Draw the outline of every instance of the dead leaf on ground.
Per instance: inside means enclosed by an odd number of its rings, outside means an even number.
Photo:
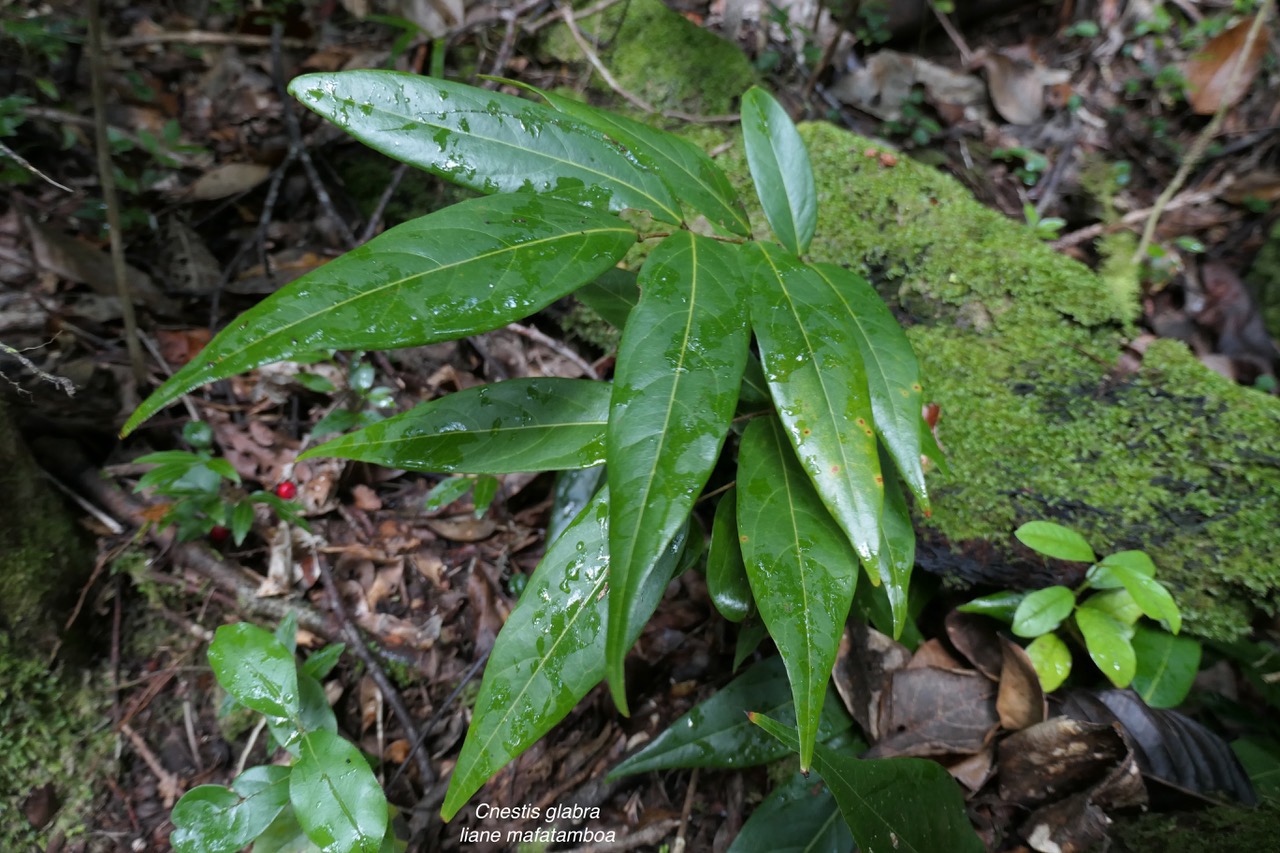
[[[256,163],[227,163],[216,167],[202,175],[185,190],[184,197],[191,201],[207,201],[225,198],[247,192],[260,184],[269,177],[271,170],[268,166]]]
[[[972,75],[955,71],[923,58],[890,50],[883,50],[867,58],[865,66],[840,78],[829,90],[837,99],[886,121],[894,121],[901,118],[904,105],[917,85],[923,88],[927,100],[936,106],[953,108],[949,111],[963,114],[984,104],[986,93],[983,83]]]
[[[158,273],[162,279],[162,286],[166,291],[191,296],[209,296],[218,290],[222,277],[222,268],[197,232],[176,216],[170,216],[165,224],[158,259]]]
[[[1011,57],[999,52],[983,52],[974,58],[985,70],[992,104],[1002,118],[1013,125],[1028,125],[1038,120],[1044,109],[1044,84],[1039,69],[1031,62]]]
[[[1247,34],[1254,21],[1251,16],[1210,40],[1204,48],[1184,63],[1183,72],[1188,84],[1188,100],[1194,112],[1201,115],[1211,115],[1224,105],[1229,106],[1239,102],[1252,83],[1267,52],[1270,38],[1269,28],[1263,24],[1247,57],[1242,55]],[[1235,86],[1228,90],[1228,85],[1235,69],[1243,61],[1244,65],[1237,77]]]
[[[428,519],[423,522],[432,531],[443,538],[458,542],[476,542],[489,538],[497,529],[497,524],[493,519],[486,517],[476,519],[472,513],[446,518]]]
[[[850,621],[841,638],[832,675],[834,685],[846,708],[869,738],[876,741],[881,735],[881,717],[882,697],[888,683],[889,674],[906,666],[911,656],[909,650],[889,637],[862,623]]]
[[[997,755],[1000,798],[1005,801],[1027,806],[1034,806],[1090,789],[1110,774],[1130,752],[1117,727],[1107,723],[1085,721],[1058,716],[1010,735],[999,744]]]
[[[945,618],[944,622],[948,637],[959,652],[965,656],[981,673],[993,681],[1000,680],[1004,660],[995,621],[983,616],[952,610]]]
[[[1034,666],[1026,651],[1019,645],[1001,636],[1003,662],[996,705],[1002,728],[1012,731],[1024,729],[1043,721],[1047,715],[1046,699]]]
[[[110,254],[73,237],[24,217],[24,224],[31,237],[34,256],[38,265],[63,279],[87,285],[100,295],[114,298],[118,294],[113,265]],[[126,280],[135,303],[145,305],[166,316],[175,316],[179,307],[159,290],[149,275],[126,263]]]
[[[183,366],[198,354],[208,343],[212,335],[208,328],[194,328],[196,329],[172,330],[157,329],[155,333],[159,350],[166,363],[175,368]]]
[[[892,674],[881,725],[885,735],[866,754],[867,758],[972,754],[982,749],[999,723],[995,707],[996,686],[978,673],[930,668],[900,670]]]

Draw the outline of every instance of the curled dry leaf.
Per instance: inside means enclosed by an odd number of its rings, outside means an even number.
[[[995,685],[976,672],[946,670],[926,667],[900,670],[892,674],[888,696],[884,698],[881,726],[886,735],[865,754],[866,758],[971,754],[983,749],[999,722],[995,707]]]
[[[882,699],[890,673],[906,667],[911,657],[909,650],[889,637],[862,623],[850,621],[841,639],[832,675],[833,683],[847,710],[870,739],[877,740],[882,736],[881,715]]]
[[[216,167],[205,173],[188,187],[185,193],[186,199],[192,201],[205,201],[221,199],[247,192],[266,180],[271,170],[265,165],[253,163],[228,163]]]
[[[998,114],[1008,122],[1015,125],[1028,125],[1038,120],[1045,107],[1044,82],[1041,71],[1035,64],[1025,59],[1012,57],[1000,52],[983,52],[974,57],[985,70],[991,101]]]
[[[1007,730],[1015,731],[1024,729],[1043,721],[1047,716],[1047,704],[1038,676],[1028,654],[1022,647],[1006,638],[1000,637],[1003,660],[996,706],[1002,727]]]
[[[945,627],[949,638],[957,650],[963,655],[984,675],[993,681],[999,681],[1004,663],[1004,658],[995,621],[983,616],[952,610],[945,618]]]
[[[1242,98],[1256,76],[1261,63],[1267,52],[1270,37],[1268,28],[1264,23],[1247,57],[1243,55],[1246,38],[1253,21],[1253,17],[1246,19],[1212,39],[1196,54],[1183,65],[1183,72],[1188,84],[1189,103],[1197,114],[1208,115],[1215,113],[1222,105],[1234,105]],[[1245,63],[1231,89],[1227,88],[1235,69],[1241,62]]]

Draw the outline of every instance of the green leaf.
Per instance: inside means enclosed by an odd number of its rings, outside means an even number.
[[[427,494],[424,509],[428,512],[433,512],[449,505],[469,492],[472,488],[475,482],[473,478],[460,476],[444,479],[431,488]]]
[[[302,75],[290,82],[289,91],[301,102],[371,148],[460,185],[485,193],[530,192],[617,213],[627,208],[650,211],[656,219],[676,224],[682,221],[679,206],[659,176],[639,162],[605,134],[572,117],[524,99],[435,78],[395,72],[366,70]]]
[[[1139,550],[1128,550],[1110,554],[1101,561],[1100,565],[1106,567],[1117,566],[1128,569],[1148,577],[1154,577],[1157,568],[1149,555]]]
[[[679,199],[685,208],[706,217],[710,223],[727,233],[745,237],[751,237],[751,225],[742,204],[725,174],[700,147],[685,139],[611,112],[604,111],[558,94],[535,90],[555,108],[602,132],[625,147],[640,165],[660,176],[674,197]]]
[[[1136,667],[1132,687],[1150,707],[1171,708],[1181,704],[1188,694],[1199,669],[1202,649],[1199,643],[1192,639],[1138,625],[1131,641],[1136,660]]]
[[[1268,737],[1248,736],[1233,741],[1230,745],[1260,796],[1273,799],[1280,796],[1280,741]]]
[[[495,641],[475,704],[472,720],[440,813],[448,821],[491,776],[549,731],[605,676],[605,636],[609,615],[605,597],[609,574],[608,536],[609,492],[604,488],[565,532],[550,545]],[[657,607],[683,543],[679,540],[661,555],[659,569],[650,574],[650,583],[636,598],[635,634],[628,639],[633,643],[646,618]]]
[[[299,824],[291,805],[283,811],[254,844],[251,853],[315,853],[316,849]]]
[[[345,643],[331,643],[310,654],[302,666],[302,672],[318,681],[323,680],[339,662],[341,655],[345,649]]]
[[[1069,647],[1054,633],[1047,633],[1036,637],[1025,649],[1032,663],[1044,692],[1049,694],[1059,688],[1070,674],[1072,666],[1072,657]]]
[[[1092,549],[1081,535],[1074,530],[1052,522],[1044,521],[1034,521],[1023,524],[1014,534],[1021,542],[1039,553],[1057,559],[1080,562],[1096,562],[1096,557]]]
[[[806,252],[816,229],[817,215],[816,186],[807,151],[794,124],[782,106],[760,87],[753,87],[743,95],[741,107],[741,123],[749,168],[765,215],[777,239],[793,254],[801,255]]]
[[[897,853],[982,853],[986,848],[974,832],[967,817],[963,798],[957,784],[940,764],[925,759],[901,758],[882,760],[861,760],[819,744],[814,749],[813,765],[830,789],[860,849],[866,851],[893,851]],[[752,714],[752,720],[795,751],[800,745],[795,730],[778,723],[761,714]]]
[[[1095,567],[1101,570],[1112,579],[1119,581],[1145,615],[1152,619],[1165,621],[1172,633],[1177,634],[1181,626],[1181,616],[1173,597],[1163,585],[1152,577],[1133,570],[1116,565]]]
[[[1142,616],[1142,612],[1126,589],[1120,588],[1097,592],[1089,596],[1080,606],[1098,610],[1105,613],[1126,626],[1133,626]]]
[[[596,495],[604,481],[604,468],[603,465],[585,469],[560,471],[555,480],[553,505],[548,522],[545,540],[548,544],[554,542]]]
[[[610,778],[653,770],[683,767],[747,767],[772,762],[785,756],[789,750],[748,720],[746,713],[751,710],[766,712],[789,724],[795,724],[794,707],[787,675],[782,659],[774,656],[753,665],[710,698],[683,715],[640,751],[626,759],[611,772]],[[819,728],[819,739],[824,741],[851,727],[852,721],[843,711],[839,697],[828,688]]]
[[[1008,623],[1012,623],[1014,616],[1026,593],[1006,590],[984,596],[957,607],[960,612],[978,614],[992,617]]]
[[[621,329],[625,326],[627,318],[639,300],[640,295],[636,274],[628,270],[613,268],[605,272],[594,281],[587,284],[575,291],[574,296],[616,328]]]
[[[254,518],[253,502],[249,500],[240,500],[233,506],[231,514],[231,529],[233,541],[237,546],[242,544],[252,526]]]
[[[299,823],[312,841],[325,853],[378,853],[388,823],[388,808],[384,793],[368,764],[357,748],[335,733],[321,730],[309,733],[302,739],[300,756],[290,775],[290,799]]]
[[[901,326],[872,286],[861,276],[833,264],[814,264],[813,268],[824,280],[845,308],[865,369],[876,431],[912,492],[928,507],[928,495],[921,459],[922,448],[921,441],[923,391],[916,356]]]
[[[814,772],[807,775],[796,772],[772,790],[762,803],[755,808],[730,847],[727,853],[852,853],[854,845],[853,837],[829,789]]]
[[[755,418],[743,434],[739,454],[738,497],[738,526],[746,568],[757,607],[785,663],[790,680],[800,736],[801,770],[809,768],[827,685],[854,594],[858,571],[857,557],[823,505],[791,451],[775,418]]]
[[[896,477],[891,476],[885,487],[885,503],[880,525],[880,544],[878,556],[878,575],[872,581],[883,583],[892,616],[892,634],[895,640],[901,637],[908,618],[908,594],[915,557],[916,538],[905,496]],[[887,469],[887,459],[881,456],[882,471]]]
[[[739,542],[736,515],[736,489],[731,488],[719,499],[714,516],[707,562],[706,578],[708,593],[716,609],[729,621],[741,622],[750,614],[754,605]]]
[[[180,395],[205,383],[318,349],[378,349],[413,346],[459,338],[500,327],[535,312],[608,270],[635,241],[635,232],[613,216],[552,199],[516,194],[469,200],[386,231],[368,243],[298,279],[243,314],[136,410],[123,429],[124,435]]]
[[[473,515],[477,518],[483,517],[488,511],[497,495],[499,483],[496,477],[488,475],[482,475],[476,479],[473,494]]]
[[[1060,586],[1052,586],[1028,593],[1016,609],[1012,625],[1012,632],[1019,637],[1036,637],[1054,630],[1070,615],[1076,604],[1075,594],[1070,589]]]
[[[1075,619],[1091,658],[1101,671],[1117,688],[1125,688],[1131,683],[1136,671],[1135,653],[1129,639],[1133,629],[1098,609],[1082,606],[1075,612]]]
[[[754,653],[764,639],[769,636],[767,628],[757,612],[749,617],[740,625],[735,642],[735,653],[733,667],[735,671]]]
[[[628,319],[619,347],[607,433],[607,474],[611,495],[609,613],[607,652],[610,686],[616,706],[626,712],[623,661],[638,628],[629,621],[631,602],[661,552],[686,521],[693,504],[716,463],[735,408],[749,343],[745,302],[737,287],[743,280],[737,247],[682,230],[663,241],[649,256],[639,276],[642,298]]]
[[[591,467],[604,461],[605,424],[608,420],[610,385],[596,381],[541,377],[517,379],[466,389],[420,405],[411,410],[308,450],[299,459],[327,456],[361,460],[393,468],[452,473],[495,474]]]
[[[208,658],[219,684],[242,705],[270,716],[293,718],[299,713],[299,696],[297,668],[293,654],[270,632],[248,623],[219,626],[209,647]]]
[[[278,808],[263,821],[269,809],[245,807],[249,801],[227,788],[219,785],[202,785],[188,791],[174,806],[170,817],[176,828],[170,837],[173,849],[179,853],[236,853],[252,841],[267,828],[279,812]]]
[[[865,367],[844,305],[818,272],[774,246],[754,242],[746,248],[757,258],[752,277],[755,287],[751,305],[751,317],[769,387],[790,443],[829,511],[852,543],[865,566],[876,567],[880,539],[880,522],[884,504],[883,483]]]

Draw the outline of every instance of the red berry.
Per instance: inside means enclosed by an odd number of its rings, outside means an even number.
[[[292,482],[287,480],[279,483],[275,490],[275,494],[280,498],[284,500],[292,500],[297,495],[297,486]]]
[[[224,526],[218,525],[211,528],[209,532],[210,539],[215,543],[221,543],[226,541],[230,535],[229,529]]]

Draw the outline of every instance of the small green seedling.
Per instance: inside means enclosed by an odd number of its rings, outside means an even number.
[[[1021,542],[1039,553],[1058,560],[1092,563],[1084,582],[1074,590],[1059,584],[1028,593],[1002,592],[982,597],[958,608],[962,611],[992,616],[1011,624],[1013,634],[1031,641],[1026,648],[1046,693],[1061,686],[1072,670],[1073,656],[1064,636],[1082,643],[1095,664],[1118,689],[1133,686],[1150,706],[1171,707],[1184,700],[1200,664],[1200,643],[1180,636],[1181,614],[1168,589],[1154,578],[1156,567],[1146,552],[1135,550],[1118,551],[1100,560],[1078,532],[1048,521],[1034,521],[1023,525],[1014,533]],[[1158,629],[1139,621],[1144,617],[1161,623]]]
[[[159,507],[158,524],[161,529],[175,524],[179,541],[189,541],[207,536],[218,542],[231,536],[236,545],[242,544],[252,526],[254,515],[253,504],[258,503],[270,505],[281,519],[306,528],[306,523],[299,515],[299,507],[289,499],[296,495],[296,486],[272,493],[260,490],[234,497],[229,488],[240,483],[240,476],[227,460],[212,454],[213,432],[208,423],[193,421],[183,427],[183,438],[194,451],[173,450],[156,452],[139,457],[136,462],[156,466],[141,477],[134,492],[150,490],[157,495],[171,499]]]
[[[296,619],[290,617],[273,633],[245,622],[219,627],[207,654],[217,680],[229,695],[228,711],[240,705],[264,716],[274,744],[288,752],[290,762],[252,767],[237,776],[230,786],[202,785],[187,792],[173,808],[171,843],[176,853],[234,853],[253,843],[256,853],[313,849],[354,853],[392,853],[405,847],[391,833],[388,804],[378,781],[362,753],[337,733],[337,723],[320,681],[334,668],[344,647],[340,644],[324,647],[298,666],[295,656]]]

